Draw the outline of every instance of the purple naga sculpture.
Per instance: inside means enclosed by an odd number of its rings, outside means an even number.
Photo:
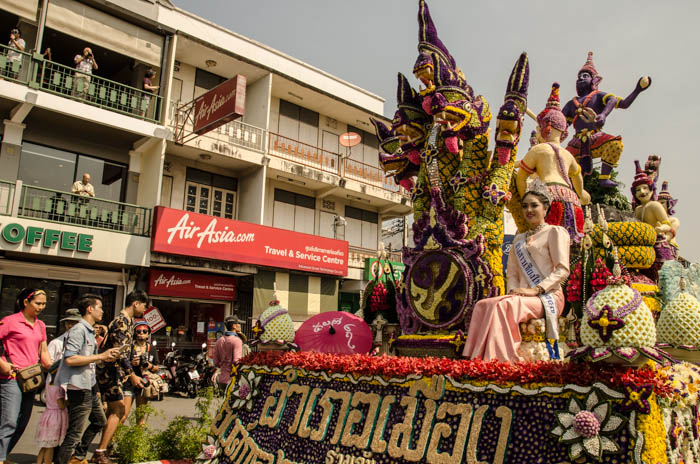
[[[610,179],[612,171],[618,164],[623,148],[621,136],[614,136],[601,131],[609,114],[616,108],[626,109],[633,103],[639,94],[651,85],[651,78],[647,76],[640,78],[633,92],[627,97],[623,99],[612,94],[599,90],[598,86],[602,78],[595,68],[593,61],[593,52],[588,52],[588,57],[583,67],[579,70],[576,83],[577,97],[572,98],[564,107],[563,111],[569,124],[573,124],[575,131],[574,137],[567,146],[567,150],[576,156],[585,177],[592,173],[592,158],[601,158],[602,164],[599,179],[602,187],[615,187],[616,183]]]

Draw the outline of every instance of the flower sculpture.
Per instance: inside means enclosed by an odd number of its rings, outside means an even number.
[[[622,416],[612,413],[611,403],[602,399],[595,390],[591,390],[583,402],[572,396],[568,406],[568,410],[555,413],[558,424],[551,432],[554,436],[558,437],[559,442],[569,446],[569,456],[572,461],[576,460],[586,455],[598,461],[602,459],[603,453],[618,453],[622,450],[612,437],[622,428],[627,420]]]
[[[232,410],[237,410],[244,407],[249,412],[252,410],[253,400],[259,394],[258,387],[261,377],[255,375],[254,371],[250,371],[247,375],[241,375],[238,380],[237,388],[231,393],[229,400]]]
[[[196,461],[199,464],[218,464],[221,453],[223,448],[221,446],[217,446],[217,437],[208,434],[206,443],[202,443],[202,452],[197,456]]]
[[[630,384],[625,386],[626,399],[622,401],[622,408],[626,410],[635,410],[643,414],[649,414],[651,410],[649,399],[653,391],[653,385],[648,384],[638,385]]]

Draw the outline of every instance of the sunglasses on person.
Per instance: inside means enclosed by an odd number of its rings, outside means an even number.
[[[138,334],[147,334],[148,332],[148,330],[136,330],[135,333]]]

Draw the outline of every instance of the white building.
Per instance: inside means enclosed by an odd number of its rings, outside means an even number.
[[[411,213],[410,200],[378,167],[377,146],[369,116],[382,118],[385,100],[325,72],[161,1],[0,0],[0,36],[17,26],[26,44],[24,53],[3,46],[0,50],[0,110],[4,118],[0,164],[0,316],[11,312],[16,293],[24,286],[38,286],[50,291],[45,319],[51,327],[78,294],[90,289],[104,295],[109,310],[119,309],[126,291],[136,286],[149,290],[168,325],[186,341],[200,342],[213,322],[234,311],[247,318],[259,315],[267,306],[276,285],[278,297],[297,322],[313,314],[357,302],[366,257],[375,255],[383,220]],[[245,115],[198,137],[192,133],[193,100],[234,76],[242,76],[237,96],[245,92]],[[168,232],[180,221],[218,230],[236,230],[243,242],[213,244],[181,232]],[[75,72],[74,57],[90,46],[98,66],[88,80]],[[71,184],[88,172],[97,194],[89,200],[70,194]],[[349,131],[361,135],[361,144],[344,148],[339,137]],[[147,69],[155,70],[155,95],[142,89]],[[252,253],[245,237],[267,252]]]

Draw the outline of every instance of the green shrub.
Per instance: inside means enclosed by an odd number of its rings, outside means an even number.
[[[147,425],[149,418],[156,414],[155,409],[149,404],[139,406],[126,425],[120,425],[114,437],[115,450],[118,455],[118,464],[128,464],[162,459],[177,460],[194,460],[201,451],[213,420],[210,411],[212,406],[213,392],[211,388],[201,390],[195,404],[197,412],[194,420],[179,416],[175,417],[162,431],[155,432],[146,425],[140,426],[139,421],[144,418]]]

